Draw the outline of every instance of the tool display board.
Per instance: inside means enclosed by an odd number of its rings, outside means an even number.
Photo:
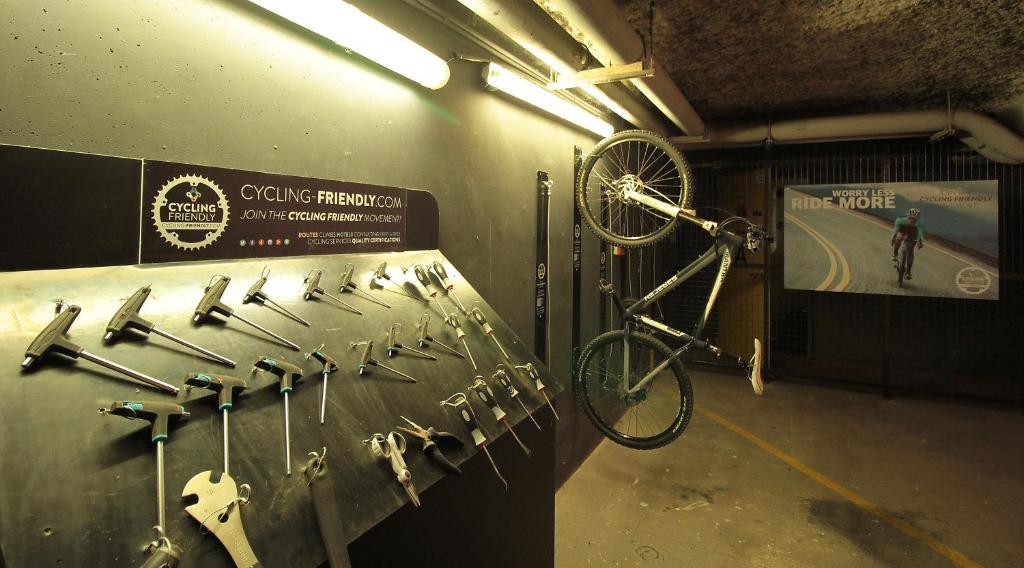
[[[345,534],[337,536],[352,541],[361,535],[394,545],[371,556],[363,565],[383,565],[404,555],[431,564],[446,558],[492,558],[491,566],[551,565],[535,561],[553,553],[550,534],[533,549],[514,540],[553,529],[553,446],[554,421],[540,394],[520,374],[515,377],[521,398],[543,428],[538,432],[517,403],[495,388],[510,423],[527,443],[540,445],[531,457],[524,456],[477,398],[469,397],[488,439],[498,438],[491,450],[510,487],[508,494],[456,415],[438,402],[457,391],[467,392],[476,374],[468,361],[431,346],[436,362],[404,354],[388,359],[383,339],[390,324],[401,323],[400,341],[415,348],[417,320],[429,312],[433,338],[465,350],[410,271],[407,278],[399,267],[443,259],[465,307],[480,306],[514,363],[532,362],[540,371],[551,399],[563,388],[438,250],[200,262],[0,273],[4,317],[0,321],[0,539],[9,566],[135,566],[143,561],[142,547],[153,539],[156,520],[156,459],[148,422],[97,413],[115,400],[178,400],[192,415],[172,428],[166,446],[167,536],[183,550],[182,566],[230,566],[231,560],[218,541],[185,513],[180,490],[195,473],[222,468],[221,421],[214,393],[197,388],[174,397],[88,362],[47,357],[25,373],[18,366],[30,341],[53,319],[55,298],[83,307],[68,337],[92,353],[180,386],[188,372],[208,372],[247,378],[250,387],[236,399],[230,417],[231,477],[252,487],[251,502],[241,510],[248,539],[263,566],[318,566],[326,557],[302,469],[307,453],[326,447]],[[445,452],[466,473],[444,479],[436,497],[430,488],[445,476],[411,437],[405,457],[425,507],[413,510],[387,462],[373,458],[361,441],[402,424],[398,415],[460,435],[466,448]],[[153,291],[140,313],[159,328],[238,361],[233,370],[156,336],[123,337],[108,345],[102,339],[107,322],[127,296],[149,283]],[[301,345],[303,352],[291,350],[230,317],[223,323],[192,324],[192,313],[209,279],[218,273],[233,278],[223,299],[234,311]],[[250,374],[252,363],[263,355],[301,365],[306,373],[290,397],[292,476],[285,475],[283,405],[276,378],[267,373]],[[384,260],[393,279],[422,302],[395,293],[393,285],[370,291],[392,308],[338,290],[337,282],[347,262],[356,264],[356,283],[365,291],[373,270]],[[470,349],[487,381],[503,357],[475,320],[461,316]],[[341,368],[329,378],[326,424],[319,424],[320,363],[302,356],[323,343]],[[240,302],[248,287],[259,278],[265,265],[271,269],[264,293],[313,325],[307,328],[264,305]],[[356,374],[359,352],[349,342],[374,339],[374,357],[419,379],[409,384],[374,366],[366,376]],[[364,311],[358,316],[327,298],[303,301],[303,277],[312,269],[323,270],[322,288]],[[390,521],[405,530],[401,542],[386,528]],[[448,312],[458,309],[442,292],[440,300]],[[477,520],[477,526],[449,524],[456,519]]]

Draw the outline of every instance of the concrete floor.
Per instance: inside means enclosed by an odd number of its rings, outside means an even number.
[[[877,395],[782,383],[770,384],[764,397],[756,398],[741,377],[696,372],[693,377],[697,411],[685,435],[665,448],[649,452],[630,450],[605,440],[556,495],[556,567],[600,566],[733,567],[743,566],[918,567],[978,566],[999,567],[1024,566],[1024,416],[1012,411],[909,399],[884,400]],[[775,455],[712,418],[706,410],[746,430],[784,454]]]

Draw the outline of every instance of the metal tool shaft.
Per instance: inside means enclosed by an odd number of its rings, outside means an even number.
[[[310,327],[310,323],[272,300],[268,297],[264,297],[264,301],[274,306],[283,312],[288,316],[303,324],[308,327]]]
[[[175,386],[160,380],[138,372],[83,350],[79,354],[80,357],[89,361],[139,380],[151,386],[172,394],[177,394],[180,389]]]
[[[203,354],[210,358],[228,365],[232,367],[236,366],[235,362],[223,356],[168,333],[163,331],[155,327],[150,330],[155,334],[165,338]]]
[[[362,312],[353,306],[344,301],[337,297],[327,292],[323,292],[323,295],[341,304],[350,310],[362,316]]]
[[[228,416],[229,412],[227,408],[223,408],[222,411],[223,422],[222,420],[223,434],[223,446],[224,468],[224,473],[229,475],[229,420]]]
[[[511,361],[507,353],[502,346],[495,335],[493,333],[489,335],[496,345],[505,359],[511,363]]]
[[[473,367],[474,371],[478,370],[477,366],[470,350],[467,343],[463,337],[461,340],[466,348],[469,359],[470,360]]]
[[[461,358],[466,358],[463,354],[455,349],[447,345],[436,340],[430,340],[430,342],[435,344],[441,347],[455,355]]]
[[[483,450],[483,451],[487,457],[493,469],[498,477],[504,485],[507,492],[508,488],[508,483],[497,468],[496,464],[488,450],[485,444],[478,447]]]
[[[285,430],[285,456],[287,475],[291,476],[290,451],[290,431],[289,408],[289,395],[287,391],[283,393],[284,395]]]
[[[357,288],[347,287],[349,289],[354,293],[358,292],[368,299],[378,304],[387,308],[391,308],[391,306],[384,302],[378,299],[372,295]]]
[[[518,395],[515,399],[521,406],[529,419],[534,423],[538,430],[542,429],[539,424],[529,411],[526,406]]]
[[[502,419],[501,421],[527,456],[530,456],[532,453],[530,449],[525,445],[515,432],[511,425],[508,423],[507,419]]]
[[[467,312],[463,304],[454,291],[453,287],[448,288],[448,293],[452,298],[463,313],[466,314]]]
[[[432,360],[437,360],[437,358],[432,355],[426,353],[413,348],[408,347],[404,345],[400,348],[406,350],[425,358]]]
[[[164,464],[164,440],[157,440],[157,490],[159,535],[163,536],[166,530],[165,507],[165,487]]]
[[[416,379],[398,370],[382,364],[381,365],[378,361],[377,366],[378,366],[401,376],[411,382],[418,382]]]
[[[240,321],[247,324],[272,337],[282,343],[292,348],[297,351],[301,351],[301,349],[298,345],[263,327],[237,314],[231,314]]]
[[[540,391],[547,404],[552,411],[553,414],[556,419],[557,420],[561,420],[560,419],[552,404],[543,390],[541,391]]]
[[[320,424],[324,424],[325,420],[325,407],[326,405],[327,393],[328,371],[325,369],[323,372],[322,389],[321,396],[320,419]]]

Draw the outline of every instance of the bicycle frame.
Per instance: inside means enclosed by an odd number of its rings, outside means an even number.
[[[624,333],[623,342],[623,380],[620,388],[623,395],[633,395],[642,389],[692,345],[707,349],[718,356],[725,352],[700,339],[706,323],[717,299],[735,256],[744,242],[744,238],[731,232],[719,229],[717,223],[697,217],[692,212],[669,205],[641,194],[630,191],[628,196],[643,204],[667,214],[671,213],[678,218],[698,225],[714,236],[715,241],[707,251],[656,288],[634,305],[623,311]],[[703,312],[696,325],[692,335],[672,328],[647,316],[638,313],[713,263],[719,259],[718,271]],[[628,385],[630,357],[630,328],[634,320],[687,342],[632,386]]]

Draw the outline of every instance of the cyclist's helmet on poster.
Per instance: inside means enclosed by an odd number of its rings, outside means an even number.
[[[921,214],[920,210],[916,208],[910,208],[907,212],[907,219],[911,221],[916,221],[920,218]]]

